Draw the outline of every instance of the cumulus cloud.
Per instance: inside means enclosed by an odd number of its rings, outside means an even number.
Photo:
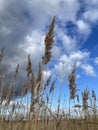
[[[87,64],[83,64],[81,67],[83,68],[87,75],[94,76],[96,76],[95,70],[94,69],[91,65]]]
[[[85,72],[87,75],[91,76],[95,76],[95,71],[93,67],[92,65],[91,67],[91,65],[87,63],[90,56],[90,53],[85,51],[83,52],[79,50],[80,51],[74,52],[73,52],[69,55],[63,54],[65,55],[62,55],[60,59],[59,59],[57,64],[56,64],[54,68],[55,68],[55,72],[60,75],[60,78],[64,79],[62,80],[67,80],[67,78],[71,71],[74,64],[75,62],[78,68],[82,68]]]
[[[36,72],[39,64],[39,62],[41,62],[42,57],[44,53],[44,43],[43,45],[44,41],[44,36],[40,31],[36,31],[35,29],[35,31],[31,33],[31,35],[26,36],[25,39],[24,44],[20,44],[18,47],[21,49],[23,49],[26,55],[30,54],[32,65],[34,71]],[[26,60],[24,57],[24,62]]]

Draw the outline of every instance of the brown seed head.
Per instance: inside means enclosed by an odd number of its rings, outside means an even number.
[[[69,83],[70,95],[70,99],[74,99],[76,96],[77,88],[75,87],[77,87],[76,83],[75,79],[76,81],[76,62],[73,67],[72,71],[68,78]]]
[[[51,51],[52,45],[54,41],[53,37],[54,39],[54,34],[53,33],[55,21],[55,17],[54,16],[50,26],[48,33],[47,33],[44,41],[45,47],[45,53],[43,57],[42,58],[42,63],[45,64],[46,64],[50,61],[51,57]]]
[[[4,53],[4,48],[2,48],[0,55],[0,63],[2,61]]]
[[[87,87],[84,91],[83,93],[82,91],[82,95],[83,105],[83,109],[87,109],[88,107],[88,102],[87,102],[89,98],[89,91]]]
[[[15,71],[14,78],[16,78],[16,77],[19,72],[19,64],[18,64]]]
[[[46,88],[49,84],[52,76],[49,76],[49,77],[45,83],[44,86],[44,90],[46,90]]]
[[[31,62],[30,55],[28,55],[28,63],[26,71],[27,69],[27,76],[29,76],[32,72],[32,66]]]
[[[50,88],[50,93],[54,91],[56,79],[55,79],[52,84]]]

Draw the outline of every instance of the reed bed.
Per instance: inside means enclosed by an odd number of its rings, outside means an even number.
[[[73,64],[73,67],[71,72],[68,78],[69,86],[69,94],[70,92],[68,103],[69,101],[69,110],[66,114],[66,107],[62,112],[60,108],[61,102],[62,87],[62,83],[61,81],[60,92],[58,96],[58,104],[55,113],[53,112],[52,107],[52,103],[54,96],[57,77],[52,77],[52,74],[45,82],[43,78],[43,73],[44,67],[51,59],[51,51],[54,41],[54,30],[56,17],[53,17],[49,30],[46,35],[44,42],[45,46],[45,52],[43,56],[42,55],[42,60],[39,64],[39,66],[37,76],[34,73],[31,60],[30,55],[28,55],[27,67],[26,70],[27,74],[27,78],[17,94],[16,94],[17,90],[14,86],[19,72],[19,65],[17,65],[15,72],[11,81],[8,85],[6,82],[7,78],[6,71],[6,67],[3,63],[4,52],[4,48],[3,47],[0,53],[0,130],[22,130],[20,129],[29,130],[81,130],[98,130],[98,111],[97,107],[98,103],[96,95],[94,90],[92,90],[91,95],[88,86],[79,96],[76,80],[76,63]],[[16,103],[10,104],[16,95],[17,101]],[[72,102],[73,102],[74,100],[74,104],[72,108],[71,103]],[[82,99],[82,102],[80,102],[80,99]],[[25,107],[24,103],[25,101],[26,105]],[[49,98],[52,97],[51,99]]]

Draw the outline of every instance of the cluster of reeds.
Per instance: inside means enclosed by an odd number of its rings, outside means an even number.
[[[76,62],[74,65],[70,74],[68,78],[69,86],[69,112],[65,113],[66,109],[66,108],[63,107],[64,110],[60,113],[61,100],[62,92],[62,83],[61,81],[60,87],[60,91],[58,97],[57,104],[57,112],[54,113],[52,109],[53,102],[55,89],[57,78],[52,78],[52,75],[45,80],[43,78],[44,65],[46,65],[51,59],[51,50],[53,45],[54,39],[54,35],[55,17],[53,17],[53,19],[50,25],[49,31],[47,33],[44,42],[45,48],[45,52],[42,58],[42,62],[40,63],[39,64],[37,75],[35,75],[32,64],[30,54],[28,56],[28,61],[26,70],[27,74],[27,78],[24,83],[20,89],[17,94],[17,87],[15,86],[15,82],[19,72],[19,65],[17,65],[15,72],[12,79],[8,85],[7,81],[6,68],[3,62],[4,51],[4,47],[1,51],[0,54],[0,130],[2,125],[2,130],[6,129],[3,125],[4,124],[9,124],[9,126],[8,130],[11,130],[15,128],[17,130],[21,130],[24,126],[24,130],[28,129],[33,130],[31,129],[38,130],[36,129],[45,130],[51,129],[56,130],[74,129],[87,130],[87,128],[91,128],[92,127],[85,124],[88,123],[89,125],[89,121],[86,120],[82,117],[86,116],[90,115],[90,116],[95,118],[96,116],[96,122],[98,118],[97,111],[97,98],[95,93],[93,89],[91,99],[88,88],[87,88],[82,92],[82,96],[81,98],[77,91],[76,74]],[[74,115],[73,120],[72,117],[73,112],[72,110],[71,103],[74,99]],[[11,105],[11,101],[15,98],[16,95],[16,105],[15,103]],[[78,120],[76,120],[75,113],[77,113]],[[78,104],[75,104],[75,100],[79,101],[78,102]],[[86,114],[91,111],[92,109],[92,114]],[[83,126],[80,129],[79,124]],[[82,103],[80,102],[80,98],[82,99]],[[88,102],[89,100],[90,98],[90,103]],[[79,108],[79,110],[76,109]],[[96,125],[95,128],[97,128]],[[26,105],[23,104],[25,103]]]

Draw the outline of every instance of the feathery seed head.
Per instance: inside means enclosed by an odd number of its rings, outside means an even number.
[[[53,33],[55,21],[55,17],[54,16],[50,26],[48,33],[47,33],[44,41],[45,47],[45,53],[43,57],[42,58],[42,63],[45,64],[46,64],[50,61],[51,57],[51,51],[52,45],[54,41],[53,37],[54,39],[54,34]]]
[[[31,62],[30,55],[28,55],[28,63],[26,71],[27,69],[27,76],[29,76],[32,72],[32,66]]]

